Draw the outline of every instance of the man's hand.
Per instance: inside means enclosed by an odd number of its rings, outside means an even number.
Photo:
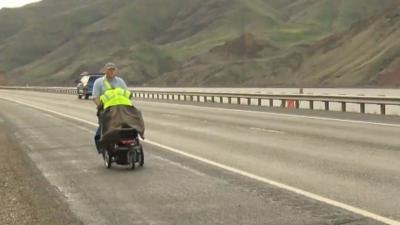
[[[94,97],[93,100],[97,106],[102,105],[102,104],[99,97]]]
[[[97,105],[97,110],[99,111],[103,110],[103,104],[99,104],[101,105]]]

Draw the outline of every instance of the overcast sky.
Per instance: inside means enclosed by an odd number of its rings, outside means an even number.
[[[42,0],[0,0],[0,8],[7,7],[20,7],[30,3],[41,1]]]

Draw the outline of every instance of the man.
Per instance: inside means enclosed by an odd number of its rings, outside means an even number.
[[[105,92],[107,88],[106,88],[104,84],[105,84],[104,80],[106,79],[110,85],[114,88],[118,87],[126,90],[128,89],[126,84],[124,80],[116,75],[117,73],[117,68],[115,64],[113,63],[107,63],[104,68],[104,71],[105,75],[103,78],[99,79],[96,80],[93,86],[93,91],[92,95],[94,101],[97,106],[101,106],[102,104],[100,98]]]
[[[95,137],[94,137],[96,145],[97,150],[100,155],[101,151],[99,145],[99,141],[101,137],[100,122],[100,114],[103,109],[108,107],[114,105],[120,104],[131,105],[129,98],[130,93],[124,80],[116,75],[117,73],[117,66],[113,63],[109,62],[104,66],[104,70],[105,76],[96,80],[93,87],[93,91],[92,96],[93,96],[93,100],[97,106],[98,111],[97,114],[99,121],[99,126],[96,131]],[[120,93],[122,89],[123,95],[119,96],[115,96],[113,92],[119,91]],[[129,96],[125,96],[126,93]]]

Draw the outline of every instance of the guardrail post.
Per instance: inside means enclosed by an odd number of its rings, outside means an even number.
[[[341,108],[342,112],[346,112],[347,111],[346,106],[346,102],[341,102]]]
[[[247,98],[247,105],[251,105],[251,98]]]
[[[232,98],[230,97],[228,97],[228,104],[232,104]]]
[[[329,102],[330,101],[324,101],[325,106],[325,110],[327,111],[331,110],[330,109],[329,105],[330,107]]]
[[[286,106],[286,100],[285,99],[281,99],[281,108],[285,108]]]
[[[241,105],[241,98],[239,97],[237,97],[237,104],[240,105]]]
[[[360,103],[360,113],[364,114],[365,112],[365,103]]]
[[[386,105],[384,104],[380,104],[380,107],[381,115],[386,115]]]
[[[269,107],[274,107],[274,105],[273,102],[274,104],[273,99],[269,99]]]
[[[262,104],[262,99],[260,98],[258,98],[258,106],[261,106]]]
[[[211,98],[211,102],[214,103],[215,103],[215,99],[213,95]]]
[[[311,100],[309,102],[309,108],[312,110],[314,110],[314,102],[315,101]]]
[[[300,108],[300,101],[299,100],[295,100],[295,108],[298,109]]]
[[[223,103],[223,98],[224,97],[220,96],[220,103]]]

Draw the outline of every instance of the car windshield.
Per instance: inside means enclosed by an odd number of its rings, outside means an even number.
[[[88,84],[93,84],[95,80],[99,78],[101,76],[91,76],[89,79]]]

